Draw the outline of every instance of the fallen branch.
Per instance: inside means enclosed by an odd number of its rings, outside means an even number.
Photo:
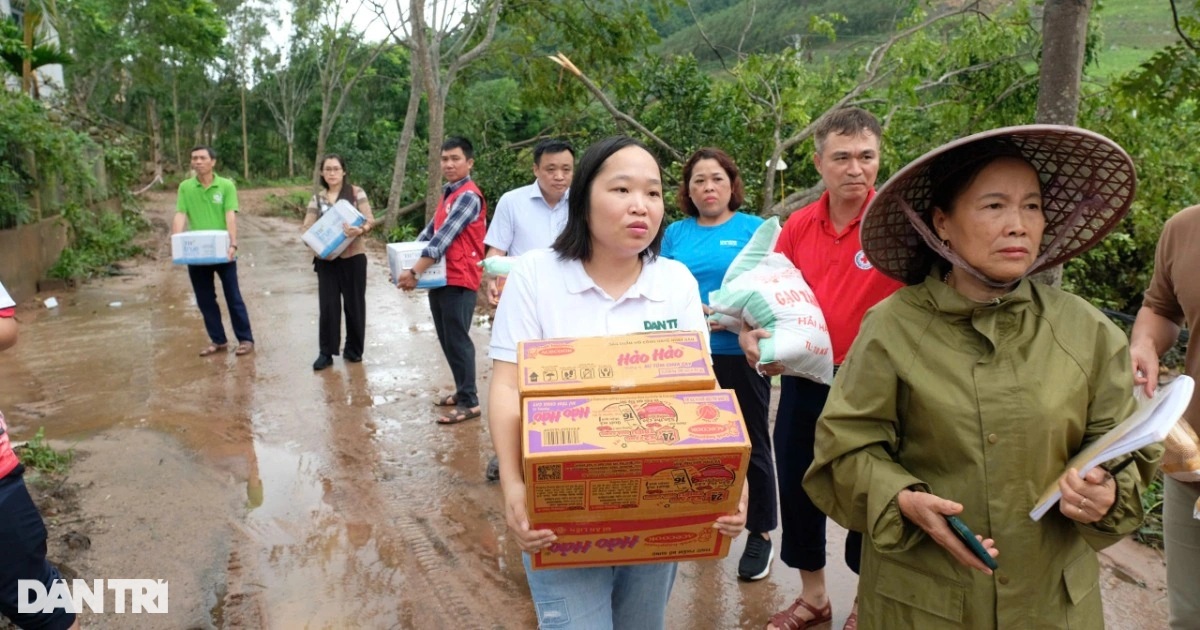
[[[141,189],[133,192],[133,196],[138,196],[144,193],[152,187],[157,183],[163,183],[162,175],[157,173],[150,183]]]
[[[632,117],[618,109],[605,94],[562,53],[547,57],[576,76],[599,101],[613,117],[629,125],[661,147],[679,162],[683,162],[686,158],[683,154],[660,138]]]

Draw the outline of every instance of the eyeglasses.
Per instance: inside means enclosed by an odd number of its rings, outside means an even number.
[[[342,172],[343,169],[339,167],[333,167],[329,168],[324,168],[321,170],[325,173],[337,173]]]

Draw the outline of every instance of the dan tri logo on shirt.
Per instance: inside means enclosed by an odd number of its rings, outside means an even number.
[[[650,331],[653,330],[671,330],[678,329],[678,319],[670,319],[668,320],[644,320],[644,330]]]

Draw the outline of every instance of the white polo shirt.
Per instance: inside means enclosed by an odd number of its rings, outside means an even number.
[[[553,208],[548,205],[537,182],[508,191],[499,200],[484,241],[485,245],[505,251],[507,256],[514,257],[535,249],[550,247],[565,227],[568,213],[568,189]]]
[[[661,258],[646,262],[638,279],[623,295],[615,299],[606,294],[586,273],[580,261],[561,261],[552,249],[539,249],[525,254],[516,261],[510,274],[494,320],[489,355],[492,359],[516,363],[518,342],[533,339],[615,335],[666,329],[702,331],[707,337],[708,327],[703,311],[697,282],[685,266],[677,261]]]

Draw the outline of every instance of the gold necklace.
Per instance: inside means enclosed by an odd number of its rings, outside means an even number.
[[[944,275],[942,279],[943,283],[949,286],[949,280],[953,270],[953,268],[949,269]]]

